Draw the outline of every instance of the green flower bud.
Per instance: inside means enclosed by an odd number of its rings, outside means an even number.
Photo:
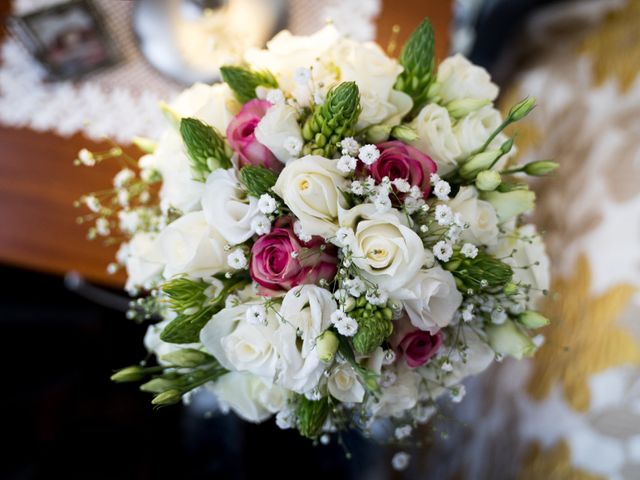
[[[131,366],[120,370],[115,373],[111,376],[111,380],[117,383],[132,382],[142,380],[145,376],[145,371],[142,367],[138,366]]]
[[[461,118],[487,105],[491,104],[491,101],[487,99],[467,98],[454,100],[448,103],[446,107],[451,117],[456,118]]]
[[[179,367],[190,368],[197,367],[214,359],[209,354],[195,349],[181,349],[161,356],[161,359],[168,363]]]
[[[361,310],[352,316],[358,321],[358,329],[352,340],[353,346],[355,351],[360,354],[369,354],[384,342],[391,334],[393,330],[393,325],[391,320],[384,316],[380,310],[372,311],[377,308],[371,305],[372,308]]]
[[[348,296],[345,301],[344,307],[344,311],[348,313],[352,311],[356,306],[356,299],[350,296]]]
[[[540,328],[546,326],[550,324],[550,320],[542,315],[534,311],[528,310],[517,316],[519,322],[524,326],[531,329],[535,329]]]
[[[490,325],[487,329],[488,339],[492,349],[497,353],[504,356],[511,356],[519,360],[523,358],[532,356],[536,350],[536,346],[527,335],[523,333],[521,329],[511,320],[507,320],[506,322],[500,325]]]
[[[512,107],[509,112],[508,117],[512,122],[519,121],[532,111],[535,106],[536,100],[534,97],[527,97]]]
[[[324,362],[328,363],[332,361],[337,350],[339,346],[339,340],[336,334],[331,330],[325,330],[321,335],[317,337],[316,342],[316,351],[319,359]]]
[[[517,295],[515,294],[519,293],[520,289],[517,284],[516,284],[512,282],[508,282],[504,287],[503,291],[505,295],[510,296]]]
[[[341,139],[355,134],[355,126],[361,111],[359,90],[356,82],[343,82],[330,90],[323,104],[316,106],[313,112],[305,122],[302,128],[302,136],[307,142],[302,150],[304,154],[312,153],[322,155],[328,158],[332,158],[337,149],[337,144]]]
[[[214,128],[194,118],[185,118],[180,121],[180,131],[189,156],[191,161],[191,169],[195,180],[204,182],[209,173],[218,168],[228,168],[231,166],[230,155],[230,150],[221,134]]]
[[[455,254],[453,261],[446,264],[445,268],[452,272],[455,278],[460,281],[463,291],[469,289],[476,291],[501,289],[512,280],[513,272],[512,267],[500,260],[480,250],[474,258],[467,258],[462,256],[459,252]],[[455,269],[451,268],[455,265]]]
[[[368,128],[365,133],[366,138],[367,142],[372,143],[380,143],[384,142],[388,140],[391,133],[392,127],[388,125],[375,125]]]
[[[239,175],[241,181],[246,188],[249,195],[258,198],[262,195],[269,192],[275,184],[277,180],[277,173],[263,167],[255,166],[245,166],[240,170]]]
[[[505,193],[495,191],[482,193],[481,198],[491,203],[496,211],[500,223],[504,223],[514,217],[533,209],[535,202],[535,193],[528,190],[513,190]]]
[[[523,171],[529,175],[536,176],[543,176],[553,172],[560,166],[559,163],[551,161],[535,161],[527,164],[523,167]]]
[[[497,171],[491,170],[485,170],[478,173],[475,183],[478,190],[487,191],[493,191],[500,185],[501,181],[501,175]]]
[[[148,138],[135,136],[132,140],[132,143],[142,151],[148,154],[152,154],[155,150],[158,143],[153,140]]]
[[[401,141],[408,143],[412,142],[418,139],[418,134],[416,130],[410,126],[406,124],[401,124],[394,127],[391,132],[391,135],[395,138]]]
[[[260,86],[271,88],[278,88],[278,83],[275,77],[269,71],[254,71],[248,68],[235,66],[222,66],[220,70],[222,78],[226,82],[233,92],[237,100],[243,104],[256,97],[256,88]]]
[[[327,399],[325,398],[315,401],[309,400],[305,397],[301,395],[296,412],[298,420],[298,429],[301,435],[308,438],[316,438],[321,432],[329,413],[330,407]]]
[[[472,157],[459,168],[459,175],[466,179],[474,179],[478,173],[484,170],[490,169],[495,162],[504,153],[500,150],[492,150],[478,153]]]
[[[170,405],[178,403],[182,399],[182,394],[179,390],[171,389],[158,394],[154,397],[151,403],[154,405],[161,406]]]

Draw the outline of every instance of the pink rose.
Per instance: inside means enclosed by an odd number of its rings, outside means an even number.
[[[377,161],[372,164],[369,169],[372,176],[378,184],[384,177],[388,177],[392,181],[396,179],[402,179],[408,182],[412,186],[418,186],[423,193],[423,196],[426,200],[431,190],[430,175],[436,172],[437,166],[432,159],[415,148],[398,141],[390,141],[376,145],[381,154]],[[395,187],[393,188],[400,200],[402,200],[406,194],[399,192]]]
[[[337,258],[334,247],[325,243],[321,237],[314,237],[308,242],[302,242],[294,233],[290,223],[290,219],[281,218],[276,223],[269,234],[260,237],[254,244],[251,251],[250,275],[261,287],[261,293],[268,295],[282,291],[289,290],[298,285],[315,283],[322,279],[330,281],[334,278],[337,268]],[[325,249],[321,250],[323,244]]]
[[[255,129],[272,104],[265,100],[253,99],[245,104],[237,115],[232,119],[227,128],[227,140],[232,149],[238,154],[238,162],[240,168],[247,165],[251,165],[260,166],[274,170],[280,171],[284,166],[273,154],[267,147],[257,141],[255,134]]]
[[[404,317],[396,321],[394,328],[394,332],[390,340],[391,346],[395,350],[398,357],[403,357],[410,368],[415,368],[425,364],[435,355],[441,346],[443,341],[441,332],[439,331],[434,334],[414,328],[405,316]]]

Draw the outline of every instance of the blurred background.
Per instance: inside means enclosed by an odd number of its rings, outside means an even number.
[[[6,28],[0,32],[0,322],[0,362],[5,366],[0,411],[6,445],[0,459],[0,478],[253,478],[270,475],[310,478],[411,478],[640,479],[640,122],[640,0],[170,0],[98,0],[92,1],[0,0],[0,19]],[[543,331],[546,341],[534,361],[501,364],[469,383],[467,399],[458,407],[445,406],[443,415],[421,433],[422,445],[413,448],[410,469],[395,473],[389,463],[395,450],[350,434],[344,439],[355,458],[347,460],[340,445],[317,446],[272,424],[248,425],[231,415],[204,418],[197,408],[174,407],[155,411],[135,387],[110,384],[111,370],[134,363],[146,355],[141,341],[147,327],[125,319],[124,277],[105,271],[117,248],[87,241],[73,204],[82,195],[109,185],[117,165],[80,170],[72,165],[79,149],[108,150],[107,135],[137,157],[128,141],[134,135],[154,137],[164,124],[156,105],[195,81],[216,81],[216,68],[285,27],[299,34],[312,33],[329,19],[354,38],[400,45],[425,16],[434,24],[439,59],[458,51],[488,69],[502,90],[499,102],[504,109],[528,94],[538,97],[539,107],[518,129],[519,156],[525,161],[551,158],[561,163],[559,172],[537,186],[538,209],[534,220],[546,236],[553,267],[553,294],[544,311],[555,322]]]

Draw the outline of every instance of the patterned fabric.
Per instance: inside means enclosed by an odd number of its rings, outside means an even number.
[[[531,362],[506,362],[467,385],[467,400],[435,425],[433,446],[419,458],[421,472],[429,472],[429,478],[508,479],[640,479],[640,121],[640,0],[620,1],[598,0],[563,3],[539,14],[526,26],[529,61],[503,99],[505,108],[528,94],[539,98],[539,107],[518,129],[521,162],[551,158],[561,163],[560,169],[537,187],[536,224],[545,233],[554,279],[543,310],[552,320],[552,324],[541,331],[546,341]]]
[[[129,143],[133,136],[157,137],[165,124],[157,106],[160,100],[171,100],[183,87],[161,76],[144,60],[137,48],[130,24],[133,1],[94,0],[103,15],[107,26],[124,59],[120,65],[77,82],[44,83],[42,71],[17,41],[9,38],[0,46],[0,124],[17,127],[26,127],[38,131],[52,131],[64,137],[80,131],[96,141],[107,135],[120,143]],[[373,39],[375,35],[374,20],[380,9],[380,0],[331,0],[320,2],[312,0],[290,0],[290,28],[293,33],[308,34],[322,27],[330,18],[338,28],[361,40]],[[13,12],[22,13],[61,2],[61,0],[13,0]]]

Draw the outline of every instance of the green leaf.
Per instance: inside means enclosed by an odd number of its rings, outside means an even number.
[[[230,154],[230,150],[221,134],[213,127],[204,123],[197,119],[193,118],[183,118],[180,122],[180,132],[188,154],[191,161],[191,169],[195,180],[200,181],[205,181],[209,173],[218,168],[227,168],[231,167]]]
[[[425,18],[416,30],[412,34],[402,49],[399,60],[404,69],[398,77],[395,88],[406,93],[413,98],[414,105],[412,113],[417,112],[426,103],[430,86],[434,79],[435,61],[435,39],[433,29],[430,20]]]
[[[278,177],[276,173],[266,168],[257,166],[244,166],[239,173],[240,179],[246,188],[249,195],[258,198],[262,195],[269,192],[276,182]]]
[[[252,99],[256,98],[256,88],[260,86],[271,88],[278,88],[278,83],[273,74],[268,71],[254,71],[246,67],[232,66],[224,66],[220,68],[222,78],[226,82],[233,92],[238,101],[244,104]]]

